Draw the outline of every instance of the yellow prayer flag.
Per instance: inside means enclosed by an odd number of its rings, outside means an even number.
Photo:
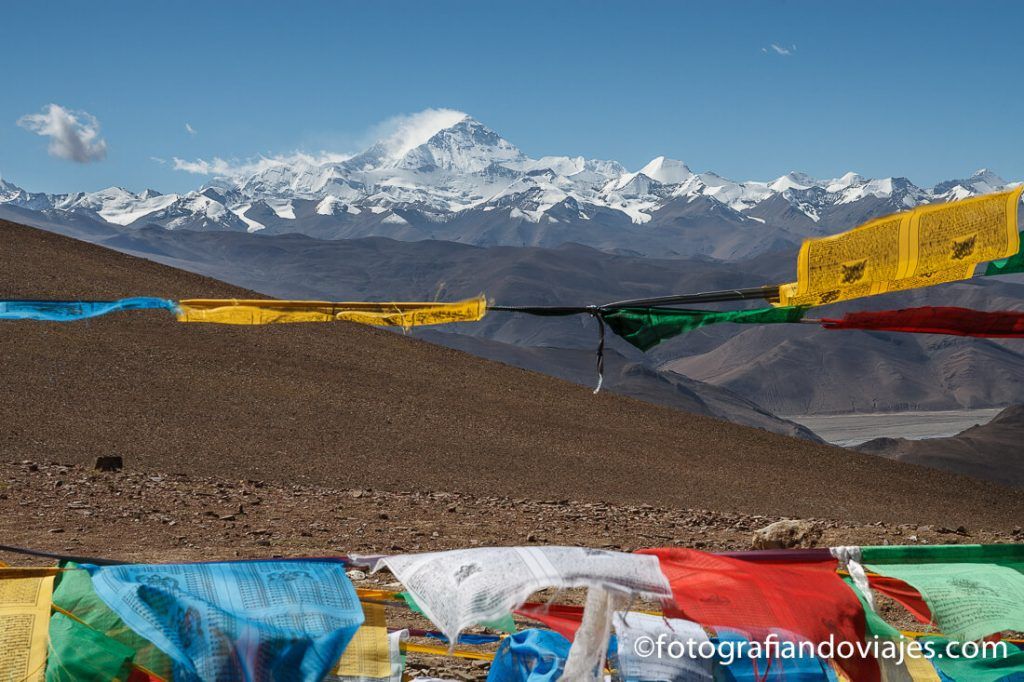
[[[329,675],[335,677],[370,678],[389,678],[392,673],[391,647],[386,626],[385,609],[383,605],[364,603],[362,605],[364,613],[364,621],[346,647],[341,658]]]
[[[178,302],[181,312],[177,319],[182,322],[202,322],[243,325],[257,325],[279,323],[349,321],[372,325],[408,327],[466,321],[478,321],[486,312],[486,298],[481,297],[450,303],[428,302],[347,302],[217,299],[188,299]]]
[[[906,672],[913,682],[942,682],[934,666],[929,659],[920,654],[914,655],[914,652],[908,651],[905,645],[903,647],[904,659],[904,665]],[[894,675],[895,680],[900,678],[896,675]]]
[[[779,306],[816,306],[867,296],[971,278],[977,264],[1013,255],[1021,249],[1017,218],[1022,186],[1013,190],[949,203],[925,205],[913,210],[876,219],[849,231],[834,236],[804,241],[798,257],[796,282],[780,286]]]
[[[42,682],[45,678],[49,622],[55,569],[37,569],[1,568],[0,573],[0,680],[13,680],[33,682]]]
[[[365,588],[357,587],[356,590],[358,596],[361,600],[366,599],[388,600],[399,601],[403,600],[400,592],[396,592],[392,590],[387,590],[371,588]]]

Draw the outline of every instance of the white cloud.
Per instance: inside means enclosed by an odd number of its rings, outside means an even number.
[[[781,46],[777,44],[773,43],[767,48],[762,48],[761,52],[769,53],[769,49],[776,54],[783,56],[791,56],[797,51],[797,47],[795,44],[788,47]]]
[[[102,160],[106,157],[107,143],[100,135],[100,124],[94,116],[82,111],[74,112],[51,102],[41,113],[24,115],[16,122],[20,127],[50,139],[48,150],[51,156],[82,163]]]
[[[389,155],[401,156],[416,147],[423,144],[439,131],[452,126],[469,116],[465,112],[449,109],[428,109],[414,114],[395,116],[374,127],[371,132],[375,142],[380,142],[386,149]]]
[[[235,177],[252,174],[276,167],[293,165],[300,162],[312,165],[321,165],[329,163],[336,163],[349,159],[351,155],[324,152],[314,155],[298,152],[286,155],[264,156],[242,160],[226,160],[216,156],[209,160],[199,159],[191,161],[176,157],[172,159],[174,169],[190,173],[218,177]]]
[[[197,130],[192,127],[187,121],[184,125],[185,129],[188,134],[193,136],[197,135]]]

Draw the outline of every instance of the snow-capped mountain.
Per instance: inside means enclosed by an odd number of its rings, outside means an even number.
[[[0,179],[0,204],[42,213],[49,222],[87,219],[118,228],[157,226],[168,229],[296,232],[324,238],[384,236],[405,240],[433,238],[483,245],[555,245],[574,241],[607,250],[666,256],[707,256],[732,260],[792,246],[804,238],[844,230],[877,215],[903,210],[925,202],[950,200],[1000,190],[1007,181],[986,170],[925,189],[902,177],[871,179],[853,173],[821,180],[794,171],[772,181],[737,182],[710,172],[695,173],[682,162],[659,156],[634,173],[615,162],[555,155],[532,159],[494,131],[465,114],[441,110],[415,126],[391,134],[355,156],[321,159],[305,156],[263,160],[247,172],[227,172],[197,190],[183,194],[135,193],[116,187],[97,192],[57,195],[33,194]]]

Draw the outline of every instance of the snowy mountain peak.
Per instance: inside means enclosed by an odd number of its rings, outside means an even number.
[[[961,199],[973,195],[993,192],[1006,186],[1007,182],[1000,176],[987,169],[978,169],[970,178],[950,180],[936,185],[931,191],[935,194],[951,200]]]
[[[863,183],[864,179],[859,174],[852,172],[848,172],[841,177],[831,180],[826,187],[826,191],[833,193],[837,193],[852,186]]]
[[[659,156],[640,169],[640,173],[657,182],[667,185],[675,185],[684,182],[694,174],[683,162]]]
[[[393,159],[399,159],[415,148],[426,143],[438,133],[452,127],[469,118],[464,112],[447,109],[433,109],[393,120],[393,129],[377,143],[383,147],[389,157]]]
[[[406,167],[415,167],[417,159],[427,160],[430,156],[421,151],[416,153],[416,149],[426,144],[436,135],[442,131],[450,128],[469,118],[464,112],[445,109],[434,109],[394,119],[384,126],[386,130],[381,138],[363,152],[351,158],[346,165],[354,171],[368,171],[381,168]],[[407,156],[411,157],[403,162]]]
[[[816,180],[803,172],[792,171],[782,176],[769,185],[772,190],[779,193],[794,189],[799,190],[803,190],[821,184]]]
[[[410,149],[395,162],[392,166],[412,170],[430,171],[437,169],[447,171],[459,171],[465,173],[480,173],[494,164],[522,161],[526,158],[516,147],[492,130],[470,117],[464,117],[453,125],[439,130],[423,143]]]

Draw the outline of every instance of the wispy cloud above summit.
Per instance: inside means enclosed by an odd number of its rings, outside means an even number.
[[[773,42],[769,47],[760,48],[762,52],[768,54],[773,53],[782,56],[792,56],[797,50],[797,46],[794,44],[788,47],[782,46]]]
[[[389,155],[401,156],[416,147],[425,143],[438,132],[454,125],[469,117],[465,112],[444,108],[422,110],[416,113],[392,117],[372,128],[370,134],[373,143],[379,142],[385,147]]]
[[[25,115],[18,119],[17,125],[38,135],[50,138],[48,151],[51,156],[79,163],[87,163],[104,159],[107,152],[107,143],[100,135],[100,125],[95,116],[83,111],[73,111],[56,104],[50,103],[39,113]]]

